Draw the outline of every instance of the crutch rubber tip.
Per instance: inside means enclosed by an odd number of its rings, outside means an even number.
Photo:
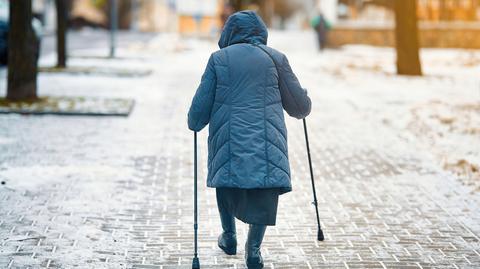
[[[194,257],[193,260],[192,265],[192,269],[200,269],[200,264],[199,259],[198,257]]]
[[[324,235],[322,230],[320,228],[318,231],[317,237],[318,241],[324,241]]]

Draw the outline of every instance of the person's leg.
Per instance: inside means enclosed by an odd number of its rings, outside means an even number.
[[[319,51],[322,51],[322,39],[321,34],[318,30],[316,31],[317,37],[317,42]]]
[[[323,30],[321,34],[321,48],[322,52],[326,47],[327,43],[327,35],[326,30]]]
[[[246,244],[245,256],[246,264],[249,269],[258,269],[263,268],[264,265],[260,250],[263,239],[267,226],[265,225],[250,224],[249,228],[248,237]]]
[[[235,223],[235,219],[233,215],[229,212],[228,207],[224,204],[225,200],[223,196],[224,194],[222,190],[217,189],[216,192],[217,200],[217,204],[220,216],[223,233],[219,236],[218,241],[218,245],[226,254],[231,255],[235,255],[237,250],[236,230]]]

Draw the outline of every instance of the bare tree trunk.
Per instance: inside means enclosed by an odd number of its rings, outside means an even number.
[[[419,43],[416,8],[416,0],[395,0],[395,16],[396,26],[395,30],[397,58],[397,73],[403,75],[417,75],[421,76],[422,72],[419,54]]]
[[[264,0],[263,5],[263,15],[265,19],[267,26],[272,27],[273,23],[274,16],[275,12],[275,4],[274,0]]]
[[[235,12],[239,11],[243,9],[243,4],[242,2],[244,1],[240,0],[231,0],[233,6],[235,10]]]
[[[7,99],[12,100],[36,99],[37,79],[37,64],[38,42],[37,38],[32,27],[32,5],[31,0],[10,0],[10,27],[8,37],[8,76]]]
[[[445,1],[440,1],[439,12],[440,12],[439,17],[440,17],[440,21],[444,21],[448,20],[448,13]]]
[[[55,0],[56,5],[57,19],[57,67],[64,68],[66,67],[67,58],[66,43],[67,21],[68,17],[67,16],[68,13],[66,0]]]
[[[477,9],[477,4],[475,0],[470,0],[469,3],[469,8],[467,12],[468,14],[468,20],[471,21],[475,21],[476,17]]]
[[[132,6],[132,0],[117,0],[115,4],[117,11],[116,22],[118,29],[129,29],[133,21]],[[104,9],[108,19],[108,25],[111,26],[112,24],[112,15],[111,11],[112,7],[112,2],[113,1],[109,0],[105,6]],[[155,7],[155,3],[152,3],[151,7]],[[143,1],[148,3],[150,1]],[[150,2],[155,2],[154,0]]]
[[[119,1],[118,11],[118,15],[119,19],[118,24],[120,29],[129,29],[131,25],[132,19],[132,8],[131,10],[132,5],[132,1],[130,0],[121,0],[123,1]]]

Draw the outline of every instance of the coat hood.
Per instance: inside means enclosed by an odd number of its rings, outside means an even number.
[[[267,28],[265,24],[262,19],[258,16],[256,12],[247,10],[235,13],[229,17],[224,27],[218,44],[221,49],[229,46],[234,44],[243,43],[257,44],[260,43],[265,45],[267,44],[268,34]]]

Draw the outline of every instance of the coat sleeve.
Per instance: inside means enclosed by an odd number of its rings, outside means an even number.
[[[204,128],[208,124],[210,120],[210,116],[212,108],[214,102],[216,86],[216,74],[214,66],[213,55],[211,55],[209,60],[205,71],[202,77],[201,82],[193,98],[188,114],[188,126],[190,130],[198,132]]]
[[[279,87],[282,101],[282,105],[285,110],[289,115],[298,119],[302,119],[306,117],[310,114],[311,110],[311,100],[308,96],[306,90],[302,88],[296,76],[293,72],[286,56],[282,54],[281,64],[279,70]]]

